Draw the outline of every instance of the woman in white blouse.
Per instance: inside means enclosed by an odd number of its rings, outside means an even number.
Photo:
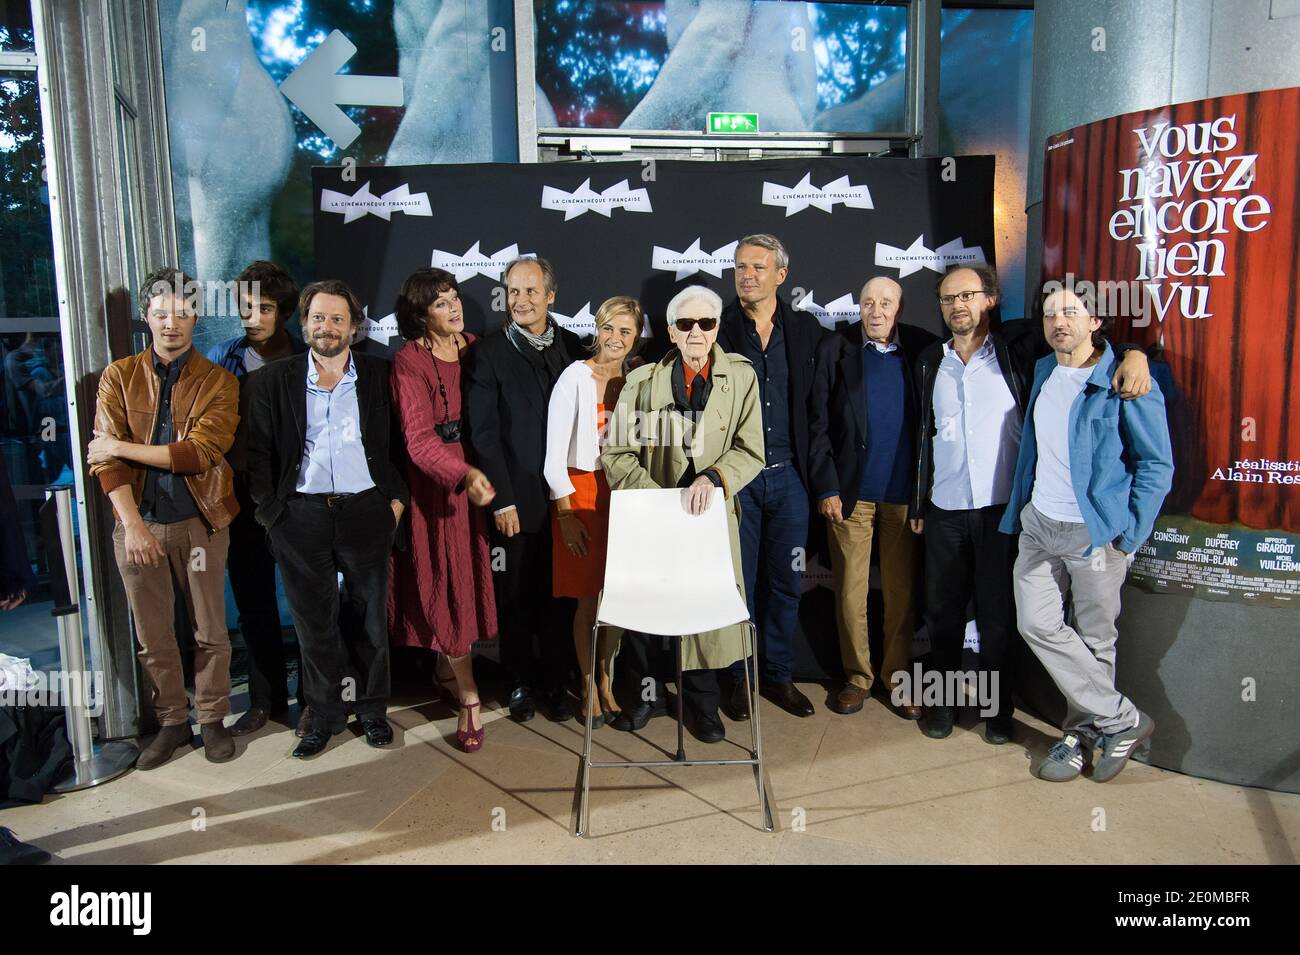
[[[595,317],[596,334],[590,358],[572,363],[558,378],[549,402],[544,474],[553,504],[553,595],[578,598],[574,624],[575,647],[583,676],[584,695],[590,670],[590,635],[603,582],[609,505],[609,488],[600,464],[600,450],[607,420],[616,403],[631,358],[639,346],[644,324],[643,310],[634,298],[618,295],[603,302]],[[585,722],[587,709],[591,709],[595,728],[618,714],[611,686],[606,643],[613,637],[606,634],[599,649],[598,700],[584,700],[577,719]]]

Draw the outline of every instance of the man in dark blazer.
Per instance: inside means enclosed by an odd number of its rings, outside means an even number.
[[[360,301],[343,281],[327,280],[310,284],[299,297],[303,336],[311,351],[270,363],[247,378],[251,392],[247,450],[250,492],[282,576],[301,646],[302,674],[313,723],[292,754],[301,759],[319,754],[345,726],[349,709],[356,715],[370,746],[387,746],[394,736],[385,716],[390,684],[387,620],[388,559],[409,493],[392,458],[389,365],[381,358],[351,352],[350,344],[363,316]],[[358,633],[340,633],[338,576],[341,572],[351,606],[359,609]]]
[[[535,716],[535,693],[543,697],[551,720],[567,720],[574,715],[565,684],[575,659],[570,620],[566,620],[565,606],[552,596],[552,545],[548,490],[543,474],[548,404],[556,380],[569,364],[586,356],[578,337],[560,326],[548,315],[555,298],[555,275],[546,259],[526,256],[509,264],[504,271],[509,317],[503,328],[472,343],[466,358],[465,432],[473,456],[496,490],[491,532],[502,663],[512,684],[509,705],[512,718],[523,723]]]
[[[742,515],[740,533],[746,596],[758,633],[763,666],[762,694],[796,716],[812,716],[815,708],[793,684],[793,637],[798,624],[802,554],[806,552],[809,524],[809,407],[813,386],[817,345],[825,332],[813,316],[795,310],[776,293],[788,274],[789,256],[783,244],[774,236],[758,233],[739,240],[735,255],[736,299],[723,311],[718,342],[724,350],[749,358],[759,379],[766,456],[765,469],[740,492]],[[750,718],[741,662],[732,667],[732,689],[724,698],[724,709],[736,721]]]
[[[896,321],[902,309],[902,288],[894,279],[878,275],[865,284],[859,296],[861,323],[843,326],[819,345],[811,420],[811,484],[819,512],[827,521],[845,683],[828,706],[844,715],[860,711],[876,679],[870,662],[867,602],[873,545],[879,550],[884,617],[882,673],[889,690],[907,682],[914,628],[914,595],[919,576],[919,539],[908,526],[908,506],[915,465],[916,396],[911,367],[922,350],[937,339],[929,331]],[[904,718],[920,719],[921,711],[910,693],[892,702]]]

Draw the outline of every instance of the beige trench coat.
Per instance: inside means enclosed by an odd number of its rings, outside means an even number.
[[[610,422],[601,459],[611,490],[674,488],[689,465],[682,438],[690,422],[673,408],[672,367],[682,359],[676,349],[658,363],[639,367],[629,374]],[[758,384],[750,362],[741,355],[728,353],[715,345],[711,353],[709,371],[712,387],[700,421],[690,436],[697,474],[713,468],[722,476],[735,581],[743,599],[744,589],[739,538],[740,490],[756,477],[766,463]],[[744,658],[741,624],[706,633],[690,635],[683,641],[683,669],[720,669]]]

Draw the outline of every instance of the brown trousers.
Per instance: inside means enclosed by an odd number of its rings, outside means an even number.
[[[906,505],[859,501],[842,523],[829,523],[829,538],[842,660],[848,682],[867,691],[875,680],[870,660],[867,604],[873,539],[879,538],[882,595],[884,600],[883,671],[892,689],[899,671],[907,672],[911,662],[911,647],[914,628],[914,588],[916,581],[919,538],[908,526]]]
[[[163,548],[166,557],[156,566],[132,566],[127,563],[124,526],[118,522],[113,533],[115,556],[133,616],[140,649],[138,655],[150,692],[150,703],[161,726],[186,724],[189,710],[185,688],[181,655],[175,633],[175,590],[183,597],[196,642],[195,661],[195,706],[199,723],[218,722],[230,713],[230,644],[225,607],[225,571],[229,542],[229,529],[210,534],[202,520],[195,518],[170,524],[144,522]]]

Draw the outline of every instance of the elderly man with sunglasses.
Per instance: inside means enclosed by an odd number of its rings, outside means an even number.
[[[751,364],[742,356],[727,353],[717,344],[721,299],[704,286],[689,286],[672,299],[667,308],[670,337],[676,348],[660,361],[631,371],[619,396],[601,459],[611,489],[688,488],[687,505],[692,513],[704,513],[718,491],[724,496],[736,582],[743,589],[739,495],[764,467],[764,439],[758,383]],[[720,695],[716,672],[743,660],[743,631],[740,625],[684,638],[682,650],[684,716],[687,729],[703,743],[720,742],[726,734],[718,713]],[[616,730],[640,730],[652,716],[668,712],[660,676],[667,647],[660,638],[628,633],[623,639],[619,665],[624,679],[638,691],[612,725]],[[707,416],[709,427],[698,427]]]

